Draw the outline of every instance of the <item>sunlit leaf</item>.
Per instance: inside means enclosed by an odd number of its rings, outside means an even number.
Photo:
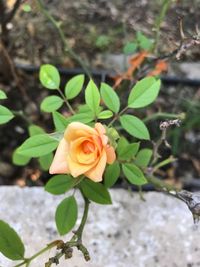
[[[44,87],[48,88],[46,89],[50,89],[54,90],[59,88],[60,86],[60,76],[58,71],[57,68],[52,65],[48,64],[46,64],[41,66],[39,75],[40,81]]]
[[[54,138],[47,134],[38,134],[27,139],[18,149],[18,153],[21,155],[33,157],[40,157],[45,155],[48,154],[54,150],[55,150],[58,145],[58,141]]]
[[[53,113],[53,120],[55,127],[57,131],[64,131],[69,123],[68,118],[65,117],[60,113],[56,111],[54,112]]]
[[[109,110],[105,110],[101,112],[98,114],[98,119],[107,119],[112,117],[113,116],[113,112]]]
[[[105,83],[101,83],[101,89],[100,87],[101,96],[106,106],[111,110],[117,114],[120,108],[120,101],[118,96],[115,91],[114,91],[112,87]]]
[[[132,115],[124,115],[120,117],[120,121],[123,128],[131,135],[138,138],[138,139],[142,139],[149,140],[150,138],[148,130],[144,123],[138,118]]]
[[[16,149],[13,154],[12,156],[12,160],[13,164],[20,166],[24,166],[28,164],[31,159],[31,157],[21,155],[18,153],[18,149]]]
[[[80,92],[82,89],[84,82],[85,77],[84,76],[82,73],[81,75],[77,75],[70,79],[67,83],[65,87],[65,94],[66,98],[70,100],[71,99],[75,98]]]
[[[7,96],[3,90],[0,90],[0,100],[3,99],[7,99]]]
[[[7,108],[1,105],[0,106],[0,124],[3,124],[9,122],[14,116],[12,112]]]
[[[147,183],[146,177],[145,179],[143,172],[135,165],[130,163],[125,163],[123,164],[122,165],[122,169],[125,176],[131,184],[138,185],[142,185]]]
[[[58,96],[49,96],[45,98],[42,102],[40,106],[41,110],[45,112],[52,112],[57,110],[62,106],[64,102],[62,98]]]
[[[100,99],[100,95],[99,91],[97,87],[93,81],[94,80],[90,80],[90,81],[87,86],[85,92],[85,99],[86,103],[90,109],[91,109],[95,116],[97,116],[99,112]]]
[[[128,107],[133,108],[141,108],[146,106],[152,103],[157,97],[160,89],[160,84],[161,86],[160,80],[154,80],[156,79],[152,77],[149,77],[145,78],[136,83],[136,84],[132,89],[129,96],[128,101]]]

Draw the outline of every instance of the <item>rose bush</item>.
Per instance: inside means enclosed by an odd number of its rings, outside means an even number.
[[[30,137],[23,142],[16,150],[13,159],[20,165],[25,165],[33,158],[37,159],[42,169],[56,175],[52,176],[45,185],[45,191],[55,195],[65,195],[55,210],[55,221],[58,232],[61,236],[68,233],[77,226],[78,213],[77,192],[81,193],[84,203],[84,209],[80,224],[69,241],[55,240],[30,258],[24,258],[25,249],[22,241],[15,231],[8,225],[0,222],[0,235],[5,236],[2,244],[0,239],[0,252],[12,260],[21,260],[21,263],[15,266],[29,265],[34,258],[55,246],[59,252],[44,264],[49,267],[54,263],[59,264],[60,257],[71,258],[74,248],[80,250],[87,262],[90,258],[89,252],[82,241],[83,230],[88,217],[89,205],[94,202],[103,205],[113,204],[109,189],[121,179],[125,186],[133,185],[141,190],[143,185],[150,182],[165,192],[169,187],[163,184],[153,175],[160,167],[175,161],[173,157],[159,161],[158,152],[160,145],[166,140],[160,139],[152,145],[149,131],[143,120],[136,116],[135,109],[144,108],[156,100],[161,86],[160,80],[153,77],[146,77],[137,82],[132,88],[125,103],[121,103],[118,93],[109,85],[104,82],[100,83],[100,89],[91,78],[84,87],[85,77],[82,73],[71,78],[65,85],[64,94],[62,90],[61,77],[56,67],[46,64],[41,67],[39,76],[42,85],[48,89],[60,94],[60,96],[52,93],[43,99],[40,107],[43,112],[52,113],[54,132],[47,133],[37,125],[31,124],[28,129]],[[73,107],[70,102],[84,90],[84,103]],[[150,143],[147,148],[142,144],[143,140]],[[71,116],[65,116],[67,107]],[[1,116],[5,117],[4,111]],[[55,156],[52,155],[56,149]],[[12,245],[15,239],[15,246]]]
[[[109,143],[109,139],[106,135],[106,131],[101,123],[96,123],[94,128],[91,127],[79,122],[71,122],[68,126],[64,134],[64,136],[60,142],[58,147],[53,161],[50,168],[50,174],[62,174],[66,173],[70,174],[74,177],[76,177],[83,174],[90,179],[96,182],[102,181],[102,176],[106,167],[106,163],[111,164],[115,161],[116,157],[114,149]]]

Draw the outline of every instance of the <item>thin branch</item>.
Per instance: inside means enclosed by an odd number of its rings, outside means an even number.
[[[167,120],[163,122],[160,123],[160,129],[162,132],[161,137],[156,141],[158,142],[153,142],[153,156],[152,165],[155,164],[160,156],[158,152],[159,149],[162,144],[164,143],[166,147],[170,147],[170,145],[167,141],[166,136],[168,128],[172,125],[174,125],[178,127],[180,126],[181,120],[179,119],[176,119],[172,120]]]
[[[159,43],[160,31],[161,25],[165,17],[170,5],[171,1],[172,0],[163,0],[162,7],[160,12],[157,18],[156,17],[155,28],[155,40],[153,48],[153,52],[156,53],[157,51],[158,41]]]
[[[128,107],[127,105],[126,107],[119,112],[119,113],[114,116],[114,117],[108,125],[108,127],[112,126],[115,121],[119,119],[122,114],[126,111],[127,111]]]
[[[143,118],[143,122],[145,122],[145,123],[151,120],[155,120],[161,118],[167,118],[176,119],[176,118],[180,119],[184,119],[185,117],[185,113],[176,114],[174,113],[156,112],[158,113],[153,114],[149,116],[144,119]]]
[[[51,267],[52,264],[59,264],[59,260],[64,256],[66,260],[67,259],[71,258],[73,255],[73,248],[75,247],[82,252],[83,255],[86,261],[88,261],[90,260],[90,256],[88,251],[86,247],[83,245],[82,240],[82,236],[85,225],[87,220],[89,208],[90,201],[85,197],[81,190],[80,191],[84,200],[84,210],[80,225],[79,226],[77,230],[78,231],[74,231],[74,235],[72,236],[71,240],[65,243],[61,244],[62,245],[56,249],[60,250],[62,250],[53,257],[49,258],[49,261],[45,263],[45,267]]]
[[[170,185],[166,183],[152,175],[148,175],[148,174],[145,176],[148,182],[153,185],[156,189],[165,193],[168,192],[166,193],[172,194],[169,192],[175,191],[175,192],[179,190],[173,185]]]
[[[5,3],[4,0],[0,0],[0,23],[3,24],[4,22],[5,15],[6,9]]]
[[[11,21],[14,17],[18,9],[19,8],[22,1],[23,0],[16,0],[15,4],[14,5],[12,10],[6,15],[5,19],[5,23],[7,23]]]
[[[4,44],[2,43],[4,42],[0,42],[0,52],[1,50],[7,62],[10,69],[12,75],[16,84],[16,85],[21,92],[25,99],[25,100],[29,101],[30,100],[28,94],[27,96],[26,90],[20,80],[18,76],[18,74],[16,70],[16,68],[12,59],[9,54],[9,53],[6,48]]]
[[[61,28],[61,26],[59,22],[55,20],[53,16],[49,13],[45,7],[45,6],[42,0],[37,0],[39,7],[41,11],[45,16],[52,24],[56,30],[57,30],[64,47],[64,51],[68,53],[71,57],[75,59],[83,69],[88,76],[89,77],[91,77],[90,71],[88,67],[82,59],[74,52],[72,48],[71,49],[67,43],[65,36]]]
[[[44,248],[29,258],[25,259],[24,260],[24,261],[14,266],[15,267],[19,267],[25,265],[27,266],[27,264],[29,265],[32,260],[33,262],[33,260],[41,255],[47,251],[53,248],[53,247],[57,247],[61,242],[64,242],[61,240],[58,240],[54,241],[49,244]]]
[[[63,99],[66,105],[69,109],[72,114],[74,115],[76,113],[74,109],[72,107],[68,101],[60,88],[57,89],[59,93]]]

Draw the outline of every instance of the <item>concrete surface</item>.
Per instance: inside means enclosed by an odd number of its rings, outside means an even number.
[[[111,191],[113,201],[113,205],[107,206],[92,204],[87,225],[85,230],[84,241],[91,254],[92,260],[86,263],[79,252],[76,252],[71,260],[61,262],[59,267],[157,267],[195,267],[200,266],[200,229],[195,231],[191,215],[184,203],[180,201],[159,193],[153,192],[145,194],[146,202],[141,201],[136,192],[131,196],[127,191],[115,189]],[[16,229],[20,234],[26,245],[26,257],[30,256],[42,248],[48,243],[58,238],[56,231],[54,220],[54,213],[57,205],[64,196],[53,196],[43,191],[43,188],[27,188],[21,189],[17,187],[0,187],[0,218],[6,221]],[[45,260],[54,255],[55,251],[52,250],[36,260],[32,263],[31,267],[43,267]],[[0,266],[5,267],[10,267],[16,265],[0,254]],[[77,194],[78,201],[80,207],[79,214],[80,216],[83,208],[82,201],[79,195]],[[70,235],[64,238],[67,241],[70,237]]]

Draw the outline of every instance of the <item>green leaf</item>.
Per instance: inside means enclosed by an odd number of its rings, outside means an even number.
[[[45,186],[45,190],[50,193],[56,195],[63,194],[70,190],[71,189],[81,181],[80,178],[73,178],[72,176],[66,175],[55,175],[49,180]]]
[[[95,45],[100,49],[106,49],[109,45],[111,43],[111,39],[110,36],[106,35],[99,35],[96,40]]]
[[[78,209],[76,200],[73,195],[69,197],[65,198],[58,206],[56,211],[55,218],[57,228],[60,235],[64,235],[66,234],[75,226],[77,218],[78,213]]]
[[[126,55],[130,55],[134,53],[137,49],[138,46],[137,43],[132,42],[128,42],[128,44],[127,42],[123,48],[123,53]]]
[[[138,138],[139,139],[149,140],[150,138],[150,136],[147,128],[143,122],[138,118],[132,115],[124,115],[120,117],[120,121],[123,128],[131,135]]]
[[[90,80],[90,81],[87,86],[85,92],[85,99],[86,103],[88,106],[92,111],[95,116],[97,116],[99,112],[100,99],[100,95],[99,91],[97,87],[93,81],[94,80]]]
[[[118,162],[116,160],[112,165],[108,165],[106,168],[106,170],[104,176],[104,184],[106,188],[112,187],[116,182],[120,175],[120,166]]]
[[[115,91],[114,91],[112,87],[105,83],[101,83],[101,89],[100,87],[101,96],[106,106],[111,110],[117,114],[120,108],[120,101],[118,96]]]
[[[53,153],[49,153],[49,154],[43,156],[38,159],[41,167],[43,169],[41,170],[48,171],[50,167],[53,160]]]
[[[155,78],[151,77],[146,77],[148,78],[145,78],[136,83],[136,84],[132,89],[129,96],[128,101],[128,107],[131,108],[139,108],[144,107],[152,103],[157,98],[160,88],[161,84],[160,80],[157,80],[156,82]]]
[[[58,142],[60,142],[64,135],[64,132],[56,132],[49,134],[49,138],[50,137]]]
[[[137,32],[136,35],[137,40],[141,49],[145,50],[150,51],[153,45],[153,41],[147,37],[142,33],[141,32]]]
[[[118,154],[122,153],[120,151],[124,149],[125,147],[126,149],[126,147],[129,143],[127,139],[124,137],[120,137],[120,138],[117,144],[117,154]]]
[[[64,102],[62,98],[58,96],[49,96],[44,99],[43,100],[40,106],[40,109],[45,112],[52,112],[57,110],[62,106]]]
[[[54,150],[55,150],[58,145],[58,141],[54,138],[50,136],[47,134],[38,134],[27,139],[18,149],[18,153],[21,155],[32,157],[40,157],[45,155],[48,154]]]
[[[32,11],[30,10],[32,10],[30,5],[28,4],[23,4],[22,7],[23,11],[28,13]]]
[[[112,117],[113,116],[113,112],[109,110],[105,110],[101,112],[98,114],[98,119],[107,119]]]
[[[123,147],[123,148],[117,150],[118,152],[118,158],[121,160],[129,160],[133,158],[136,154],[138,151],[140,144],[140,142],[136,142],[138,143],[134,143],[128,144],[124,146]]]
[[[64,131],[66,128],[69,122],[68,123],[68,118],[65,117],[60,113],[56,111],[52,113],[53,117],[53,121],[56,129],[58,131]]]
[[[138,153],[134,162],[137,165],[141,167],[147,167],[151,159],[152,155],[152,150],[150,149],[141,149]]]
[[[0,221],[0,251],[3,255],[12,260],[20,260],[24,259],[25,248],[21,239],[18,235],[13,228],[11,228],[8,224],[1,220]]]
[[[170,157],[160,162],[153,167],[153,170],[154,172],[160,168],[166,165],[176,161],[177,159],[172,156],[170,156]]]
[[[84,105],[79,105],[78,108],[77,114],[83,114],[81,113],[86,114],[88,114],[91,118],[92,116],[94,120],[95,118],[95,117],[89,106],[86,104],[82,104]],[[98,113],[100,113],[103,109],[100,105],[98,108]]]
[[[16,149],[13,154],[12,156],[12,160],[13,164],[17,165],[18,166],[24,166],[28,164],[31,158],[26,156],[21,155],[18,153],[18,149]]]
[[[109,193],[105,186],[103,184],[94,182],[88,179],[84,179],[81,183],[81,188],[85,196],[92,201],[93,201],[99,204],[112,204],[111,198]]]
[[[70,122],[79,121],[77,122],[87,123],[92,122],[94,119],[94,115],[91,111],[87,113],[82,113],[76,114],[70,117],[69,120]]]
[[[32,125],[28,127],[29,135],[32,136],[40,134],[44,134],[45,132],[42,128],[38,126],[33,124],[34,125]]]
[[[7,99],[7,96],[3,90],[0,90],[0,99],[2,100],[3,99]]]
[[[7,108],[1,105],[0,106],[0,124],[2,124],[6,123],[11,120],[14,116],[12,112]]]
[[[110,145],[115,149],[117,148],[117,140],[119,139],[119,135],[115,128],[106,127],[105,125],[106,131],[106,136],[108,137]]]
[[[60,76],[58,71],[57,68],[52,65],[48,64],[46,64],[41,66],[39,76],[40,81],[45,88],[54,90],[59,88],[60,86]]]
[[[82,89],[84,82],[85,77],[84,76],[82,73],[81,75],[77,75],[69,80],[66,85],[65,88],[65,95],[68,100],[75,98],[80,92]]]
[[[143,185],[147,183],[147,181],[142,172],[136,165],[128,163],[124,163],[126,164],[122,164],[122,169],[124,174],[130,183],[136,185]]]

